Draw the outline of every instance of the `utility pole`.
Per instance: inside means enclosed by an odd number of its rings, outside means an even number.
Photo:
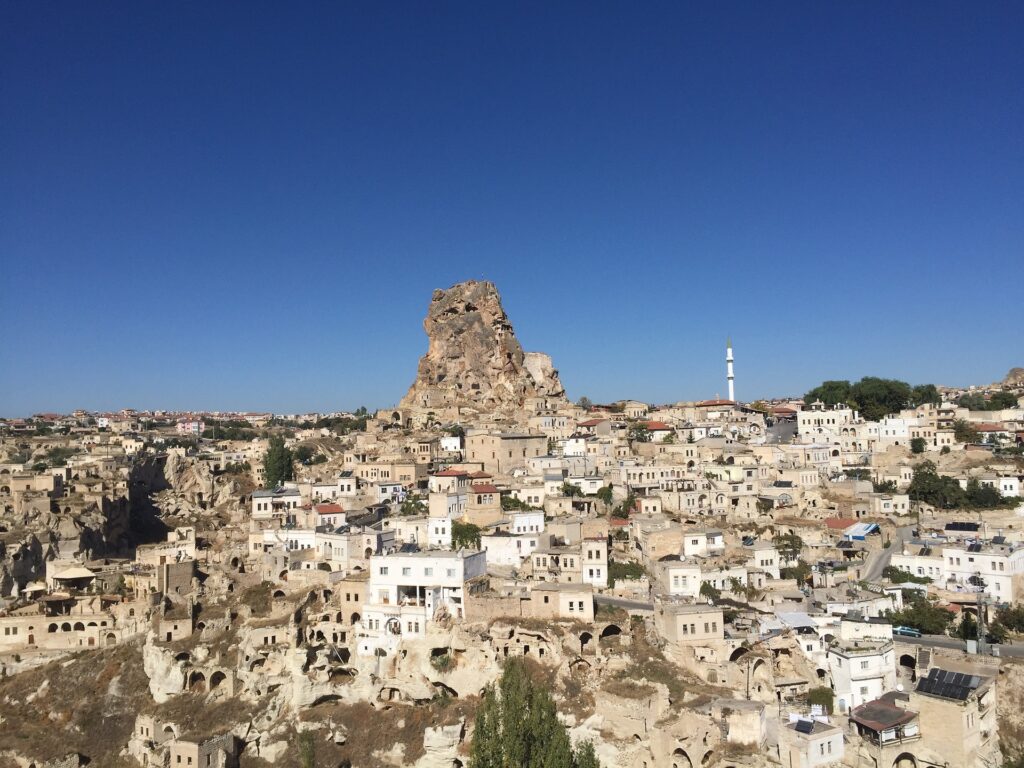
[[[977,641],[978,655],[986,655],[985,645],[986,647],[985,615],[986,605],[984,587],[984,581],[979,578],[982,590],[978,594],[978,598]]]

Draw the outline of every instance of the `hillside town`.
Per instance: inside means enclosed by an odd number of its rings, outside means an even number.
[[[570,400],[548,355],[523,351],[493,283],[472,280],[433,293],[424,324],[430,346],[406,395],[394,407],[317,413],[118,411],[32,414],[0,419],[0,766],[55,767],[483,766],[474,746],[489,721],[480,714],[509,669],[522,670],[551,697],[578,764],[643,768],[1000,767],[1024,735],[1024,369],[1013,368],[1003,381],[959,387],[876,378],[828,382],[788,399],[758,399],[765,383],[743,379],[742,341],[722,339],[721,375],[723,395],[686,403]]]

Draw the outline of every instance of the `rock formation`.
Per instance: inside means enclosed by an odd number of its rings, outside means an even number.
[[[1013,387],[1024,386],[1024,368],[1019,367],[1015,367],[1010,369],[1003,381],[1003,385]]]
[[[522,409],[531,398],[546,401],[553,406],[566,404],[564,389],[549,357],[539,353],[524,353],[504,310],[497,290],[491,282],[468,281],[434,293],[424,325],[429,341],[428,352],[420,359],[417,378],[399,405],[400,410],[432,411],[439,417],[448,409],[469,409],[476,412],[510,414]]]

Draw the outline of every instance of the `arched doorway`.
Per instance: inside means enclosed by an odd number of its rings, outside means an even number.
[[[908,653],[909,654],[902,654],[899,658],[899,665],[903,671],[909,675],[912,682],[916,681],[916,659],[913,655]]]
[[[902,753],[897,756],[893,763],[893,768],[917,768],[916,758],[910,753]]]
[[[592,640],[592,635],[588,632],[582,632],[580,635],[581,655],[586,652],[588,643]]]
[[[202,672],[196,671],[189,676],[189,682],[188,687],[190,691],[197,693],[204,693],[207,689],[206,677]]]

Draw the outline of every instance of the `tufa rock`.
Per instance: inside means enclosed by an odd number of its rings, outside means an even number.
[[[538,353],[524,353],[504,310],[497,289],[490,281],[468,281],[434,292],[424,325],[429,341],[428,352],[420,359],[417,378],[399,405],[400,409],[435,412],[436,416],[458,414],[462,408],[477,412],[510,414],[527,407],[529,399],[545,401],[551,406],[566,405],[565,392],[549,356]]]
[[[1013,387],[1024,386],[1024,368],[1019,367],[1015,367],[1010,369],[1003,381],[1003,385]]]

